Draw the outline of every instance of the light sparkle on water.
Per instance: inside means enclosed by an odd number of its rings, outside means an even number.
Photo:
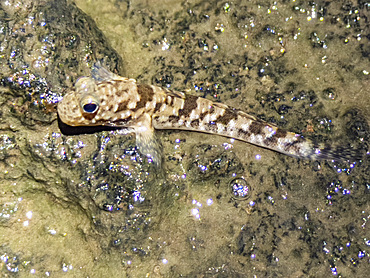
[[[200,215],[199,212],[200,212],[198,208],[193,208],[192,210],[191,208],[191,213],[196,219],[200,219]]]

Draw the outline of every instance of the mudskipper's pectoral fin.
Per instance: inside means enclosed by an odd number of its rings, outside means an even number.
[[[152,125],[150,116],[146,115],[143,120],[139,122],[135,127],[136,139],[136,144],[141,154],[146,156],[150,162],[152,162],[159,168],[161,167],[162,157],[161,152],[161,148],[160,144],[156,138],[153,126]]]

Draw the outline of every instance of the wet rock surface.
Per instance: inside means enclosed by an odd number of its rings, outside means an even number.
[[[370,255],[369,216],[370,172],[368,159],[369,123],[368,79],[369,75],[369,41],[368,4],[361,2],[278,2],[270,4],[236,2],[174,1],[161,2],[83,1],[70,2],[58,1],[3,1],[0,10],[0,76],[1,82],[0,109],[0,190],[0,270],[3,275],[26,277],[31,274],[41,277],[67,275],[74,277],[96,276],[129,277],[248,277],[254,275],[264,277],[349,277],[366,276]],[[158,135],[163,145],[164,169],[158,171],[137,152],[134,136],[118,130],[73,129],[62,133],[63,127],[57,120],[54,107],[79,76],[88,74],[92,62],[102,59],[111,70],[139,81],[178,90],[189,90],[192,94],[223,102],[285,128],[340,147],[358,149],[363,158],[355,163],[298,160],[218,136],[176,131],[159,131]],[[235,198],[233,191],[236,179],[241,186],[248,186],[248,198]]]

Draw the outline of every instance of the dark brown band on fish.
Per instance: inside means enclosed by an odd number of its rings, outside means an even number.
[[[181,116],[186,116],[190,115],[193,110],[197,108],[198,105],[197,104],[198,97],[190,95],[187,95],[185,99],[184,105],[182,109],[179,110],[178,115]]]
[[[145,107],[147,103],[152,101],[153,100],[154,92],[151,86],[143,84],[138,84],[137,87],[138,93],[140,97],[140,99],[137,103],[137,104],[136,108],[132,109],[134,110],[134,112],[141,108]]]

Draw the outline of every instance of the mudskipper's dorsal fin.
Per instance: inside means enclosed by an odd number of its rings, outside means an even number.
[[[93,79],[99,82],[108,81],[114,79],[121,79],[121,77],[108,70],[105,66],[104,67],[100,61],[96,61],[91,69],[91,75]]]

